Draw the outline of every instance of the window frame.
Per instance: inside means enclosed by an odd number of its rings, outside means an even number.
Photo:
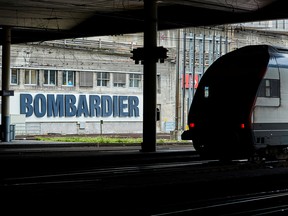
[[[278,79],[263,79],[260,84],[260,85],[258,93],[258,97],[275,98],[280,98],[280,80]]]
[[[44,70],[43,72],[43,76],[44,80],[43,85],[48,86],[56,86],[57,84],[57,77],[58,71],[56,70]],[[55,81],[56,82],[52,83],[51,76],[51,72],[54,72]],[[45,80],[45,72],[49,72],[48,73],[47,79],[48,81],[49,82],[45,83],[46,78]]]
[[[140,88],[141,86],[141,80],[142,82],[141,74],[133,73],[131,74],[129,74],[129,87],[134,88]]]
[[[73,87],[75,86],[75,71],[72,71],[66,70],[62,72],[62,86]],[[69,80],[72,79],[72,84],[69,84]],[[71,76],[72,73],[72,78]]]
[[[19,85],[19,80],[20,76],[19,78],[20,73],[19,75],[20,71],[20,69],[16,68],[11,68],[10,73],[10,84],[13,85]],[[13,80],[13,71],[16,71],[16,82],[12,82]]]
[[[110,72],[97,72],[96,81],[96,85],[100,87],[109,87],[110,81]],[[102,76],[105,75],[104,74],[108,76],[106,77]]]
[[[34,86],[38,85],[39,71],[40,70],[34,69],[24,69],[24,84],[27,85],[32,85]],[[32,82],[33,75],[32,72],[34,72],[35,70],[35,83]],[[27,84],[26,80],[27,82],[26,76],[28,71],[29,72],[28,76],[29,76],[28,78],[29,80]]]

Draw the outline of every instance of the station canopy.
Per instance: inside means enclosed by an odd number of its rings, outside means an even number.
[[[0,0],[0,33],[2,33],[3,26],[11,26],[11,44],[27,42],[31,42],[60,39],[96,36],[117,35],[144,32],[144,0],[31,0]],[[190,27],[209,26],[267,20],[288,18],[288,11],[284,0],[157,0],[158,14],[158,30],[164,30]]]

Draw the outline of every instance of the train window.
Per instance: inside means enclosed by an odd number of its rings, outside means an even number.
[[[270,95],[271,89],[270,80],[265,80],[265,95],[266,97],[270,97],[271,93]]]
[[[271,84],[271,97],[279,97],[280,99],[280,80],[276,79],[271,79],[270,83],[271,82],[270,86]]]
[[[204,97],[207,98],[209,97],[209,88],[210,87],[206,86],[204,88]]]
[[[265,137],[257,137],[256,139],[256,143],[264,144],[265,142]]]
[[[261,82],[258,94],[259,97],[269,97],[280,98],[280,83],[279,79],[265,79]]]

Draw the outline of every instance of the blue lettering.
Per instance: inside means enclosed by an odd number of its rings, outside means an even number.
[[[55,95],[51,94],[48,94],[47,97],[47,116],[50,117],[53,115],[53,117],[59,116],[60,117],[64,116],[64,96],[62,95],[57,95],[55,101]]]
[[[119,108],[118,101],[118,96],[113,96],[113,116],[115,117],[119,116],[119,109],[118,106]]]
[[[75,103],[76,103],[76,99],[75,95],[65,95],[65,115],[66,117],[70,117],[75,116],[76,112],[76,108]]]
[[[87,102],[86,97],[85,95],[81,95],[79,96],[78,107],[76,115],[78,117],[82,115],[83,113],[86,118],[89,115],[88,106]]]
[[[112,98],[110,96],[104,95],[101,98],[101,107],[102,115],[100,116],[104,117],[107,117],[112,115]]]
[[[93,116],[99,117],[101,113],[100,112],[100,103],[101,101],[99,96],[97,95],[91,95],[89,96],[90,112],[90,117],[95,117]],[[95,114],[96,111],[96,116]]]
[[[128,100],[129,108],[128,106],[129,117],[136,116],[134,117],[139,117],[139,106],[138,108],[139,102],[139,98],[135,96],[130,96],[129,95]]]
[[[118,116],[123,117],[127,117],[128,115],[128,111],[125,112],[125,108],[126,110],[128,106],[127,103],[124,102],[125,100],[126,102],[128,97],[126,96],[119,96],[119,107],[120,115]]]
[[[31,105],[33,100],[32,95],[28,94],[20,94],[20,114],[26,114],[26,117],[28,117],[32,116],[33,112],[33,106]]]
[[[97,95],[89,95],[89,105],[88,103],[86,95],[79,95],[78,101],[75,95],[70,94],[66,95],[58,94],[60,95],[51,94],[47,94],[47,97],[43,94],[36,94],[34,97],[30,94],[20,94],[20,114],[25,114],[27,118],[33,115],[40,118],[46,115],[48,117],[64,117],[62,116],[71,117],[75,116],[94,117],[107,117],[111,116],[116,117],[139,117],[139,98],[136,96],[113,96],[105,95],[101,96]]]
[[[44,95],[42,94],[37,94],[34,98],[34,112],[35,116],[40,118],[41,117],[45,116],[46,112],[46,99]]]

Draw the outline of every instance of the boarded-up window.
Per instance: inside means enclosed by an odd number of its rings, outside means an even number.
[[[126,83],[126,74],[122,73],[117,73],[113,74],[113,79],[114,87],[125,87]]]
[[[93,72],[81,72],[79,73],[80,75],[80,87],[93,87]]]

